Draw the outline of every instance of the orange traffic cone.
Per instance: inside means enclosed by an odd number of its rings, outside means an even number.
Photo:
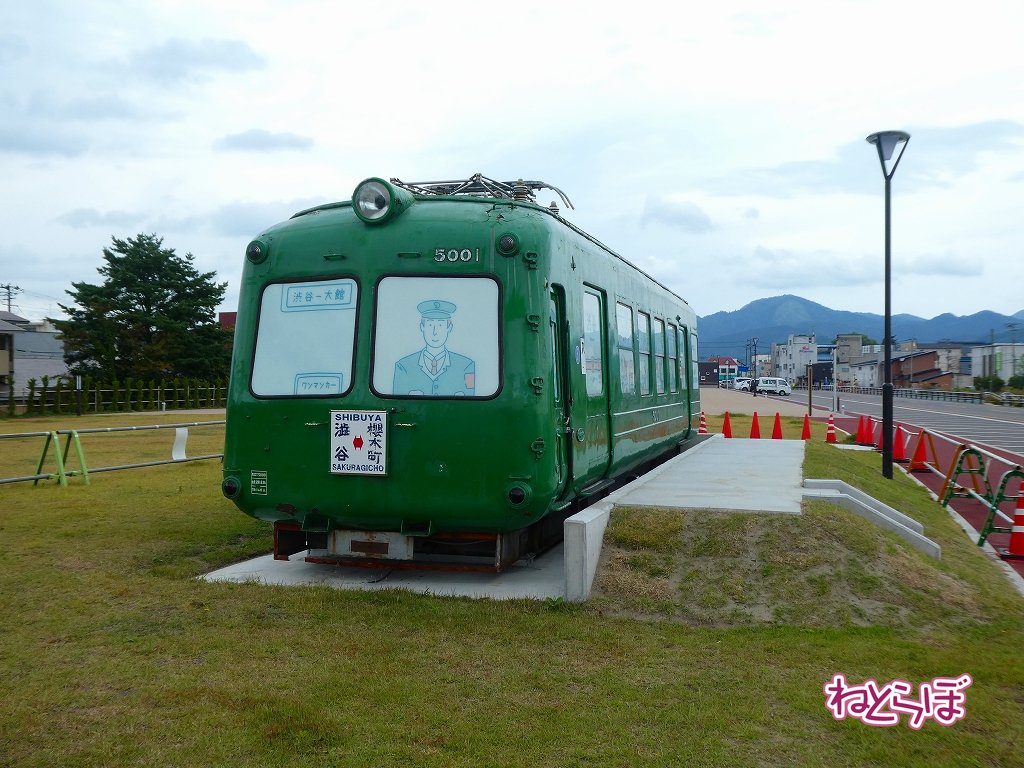
[[[856,441],[863,445],[874,445],[874,436],[871,434],[874,430],[874,425],[871,421],[870,417],[866,416],[864,418],[864,432],[860,439]]]
[[[880,420],[877,424],[877,430],[873,418],[871,421],[871,443],[877,451],[882,451],[882,446],[884,430],[884,425]]]
[[[809,420],[809,416],[805,413],[801,436],[801,440],[809,440],[811,437],[811,433]]]
[[[698,434],[707,434],[707,423],[705,413],[701,410],[700,416]]]
[[[927,451],[925,441],[926,432],[923,431],[918,434],[918,441],[912,458],[909,467],[910,472],[927,470]]]
[[[870,439],[867,435],[867,431],[866,416],[859,416],[856,439],[855,442],[860,445],[870,444]]]
[[[826,443],[835,443],[837,442],[834,418],[834,414],[830,414],[829,416],[826,437]]]
[[[732,438],[732,432],[730,420],[730,415],[727,410],[724,415],[723,428],[723,434],[724,438]]]
[[[1000,554],[1005,559],[1024,560],[1024,486],[1018,492],[1012,529],[1008,549],[1001,549]]]
[[[775,415],[774,423],[771,438],[774,439],[781,439],[783,438],[781,422],[780,418],[780,414],[778,411]]]
[[[750,439],[760,439],[760,433],[758,417],[757,412],[753,412],[753,417],[751,426]]]
[[[904,432],[901,426],[897,425],[894,433],[893,452],[893,460],[897,462],[904,463],[909,461],[906,452],[905,439]]]

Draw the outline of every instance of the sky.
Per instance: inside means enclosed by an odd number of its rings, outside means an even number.
[[[17,285],[10,308],[28,319],[59,316],[73,280],[101,284],[102,250],[118,239],[150,232],[228,285],[222,312],[235,310],[245,245],[262,230],[312,205],[349,199],[357,183],[370,176],[419,181],[466,178],[477,172],[499,180],[540,179],[565,191],[575,207],[562,214],[688,300],[699,315],[735,310],[756,299],[793,293],[837,310],[884,313],[884,180],[876,151],[864,137],[885,129],[912,134],[892,181],[892,313],[965,315],[988,309],[1008,315],[1024,310],[1024,65],[1015,3],[977,1],[968,6],[892,0],[801,0],[614,4],[601,2],[345,2],[245,0],[3,3],[0,17],[0,285]]]

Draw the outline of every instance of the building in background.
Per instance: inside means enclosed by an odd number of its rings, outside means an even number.
[[[736,358],[728,357],[709,357],[708,362],[717,366],[718,374],[718,379],[716,384],[720,386],[724,385],[731,386],[737,376],[741,371],[742,365]]]
[[[64,359],[63,345],[49,321],[31,321],[9,312],[0,311],[0,398],[7,400],[12,390],[16,398],[26,397],[28,390],[28,383],[32,378],[39,382],[47,375],[52,382],[67,375],[68,369]]]
[[[809,334],[791,334],[785,344],[772,344],[772,357],[775,376],[787,379],[792,385],[806,385],[808,366],[818,362],[818,352],[814,333]]]
[[[970,351],[971,372],[974,377],[984,377],[997,376],[1005,382],[1015,375],[1024,375],[1024,343],[999,343],[974,346]]]

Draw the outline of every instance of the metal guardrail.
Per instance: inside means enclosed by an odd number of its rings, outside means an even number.
[[[984,393],[976,392],[965,392],[934,389],[922,389],[901,388],[893,390],[894,397],[901,398],[927,400],[961,402],[978,404],[983,403]],[[837,392],[851,394],[862,394],[882,396],[882,387],[864,387],[840,386]],[[815,391],[832,392],[832,386],[813,387]],[[806,392],[806,386],[793,387]]]
[[[44,437],[45,441],[35,474],[20,477],[0,478],[0,485],[20,482],[33,481],[36,485],[41,480],[57,479],[61,486],[67,486],[67,477],[82,476],[87,485],[89,473],[95,473],[222,458],[222,453],[188,457],[185,450],[189,427],[198,427],[224,425],[226,420],[154,425],[55,430],[48,432],[32,432],[0,434],[0,440],[6,439]],[[85,434],[131,432],[163,429],[175,429],[176,433],[170,459],[88,468],[86,463],[79,436]],[[46,473],[42,471],[52,442],[58,471]],[[68,456],[73,447],[80,467],[76,470],[66,469]],[[62,452],[60,442],[61,435],[67,438]]]

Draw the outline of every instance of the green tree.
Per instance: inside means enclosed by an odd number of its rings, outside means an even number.
[[[180,258],[173,249],[162,247],[163,239],[153,234],[143,234],[124,240],[113,237],[113,246],[102,250],[105,264],[96,270],[106,279],[99,285],[73,281],[73,289],[66,291],[76,306],[58,305],[69,315],[67,320],[53,320],[63,339],[66,361],[73,374],[88,374],[99,379],[194,377],[212,380],[226,375],[230,362],[231,335],[217,325],[214,308],[222,301],[227,283],[214,283],[215,272],[201,273],[194,268],[192,253]]]

